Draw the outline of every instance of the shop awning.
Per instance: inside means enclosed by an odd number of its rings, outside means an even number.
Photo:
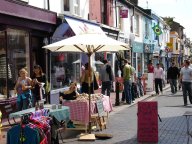
[[[57,28],[54,33],[52,37],[52,42],[55,42],[66,38],[69,37],[76,35],[82,34],[85,33],[94,33],[105,34],[103,30],[101,29],[99,24],[86,20],[81,19],[69,16],[64,16],[66,22],[63,23],[59,26]]]
[[[78,35],[84,33],[94,33],[105,34],[101,28],[100,28],[99,24],[85,20],[81,19],[74,18],[67,16],[65,16],[65,19],[69,25],[72,29],[75,34]]]

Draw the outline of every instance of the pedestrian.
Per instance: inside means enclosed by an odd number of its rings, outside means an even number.
[[[166,82],[165,77],[166,77],[165,70],[163,63],[161,63],[160,66],[163,70],[162,82],[162,86],[165,87],[165,82],[166,84],[165,80]]]
[[[182,86],[183,96],[184,102],[184,106],[187,106],[188,102],[187,104],[187,95],[188,93],[190,103],[192,104],[192,70],[189,66],[190,64],[189,60],[185,60],[184,62],[184,66],[185,67],[181,68],[180,77],[180,82],[182,79]]]
[[[172,94],[178,93],[177,92],[177,81],[179,77],[179,70],[177,66],[176,66],[174,62],[172,62],[172,65],[168,68],[167,75],[168,82],[170,83],[171,89]]]
[[[190,61],[190,66],[189,66],[192,70],[192,58]]]
[[[17,95],[17,107],[19,111],[32,107],[32,103],[31,101],[32,95],[31,90],[32,86],[32,82],[31,78],[27,76],[28,74],[27,70],[25,69],[27,68],[21,68],[19,71],[19,76],[16,83],[15,88]]]
[[[59,98],[60,104],[64,103],[63,102],[63,100],[75,100],[79,95],[78,91],[77,90],[77,83],[73,82],[71,82],[69,89],[65,91],[62,93],[60,93]]]
[[[118,67],[117,76],[120,77],[121,77],[122,73],[120,67]]]
[[[132,72],[131,79],[131,88],[132,102],[134,103],[136,98],[139,97],[138,94],[136,81],[136,77],[135,68],[132,66],[130,61],[128,61],[128,63],[131,67]]]
[[[108,62],[108,60],[104,59],[103,62],[104,64],[102,68],[101,67],[100,75],[100,79],[102,83],[101,92],[103,95],[106,95],[110,97],[110,95],[112,84],[114,80],[114,74],[112,70],[111,66]]]
[[[182,62],[179,68],[179,79],[180,77],[181,68],[185,67],[184,66],[184,62],[183,64]],[[182,80],[179,80],[179,91],[181,89],[182,85]]]
[[[80,79],[81,79],[81,91],[82,93],[86,93],[89,94],[89,81],[90,83],[90,94],[93,94],[94,92],[93,81],[94,83],[94,73],[92,68],[91,67],[89,72],[89,64],[87,62],[84,67],[86,68],[82,71],[82,75]],[[89,79],[89,74],[90,72],[90,82]]]
[[[128,63],[131,67],[132,71],[131,80],[131,88],[132,102],[134,103],[136,98],[139,97],[139,93],[137,88],[138,84],[137,86],[137,80],[135,70],[136,69],[132,66],[130,61],[128,61]],[[125,99],[125,95],[124,90],[122,94],[121,102],[124,103]]]
[[[154,67],[151,60],[150,59],[147,67],[148,69],[148,73],[154,73]]]
[[[162,84],[163,73],[163,69],[161,68],[159,63],[157,63],[156,66],[155,70],[154,68],[154,73],[155,87],[156,94],[159,95],[159,88],[160,90],[162,95],[163,91]]]
[[[32,84],[33,86],[32,92],[33,94],[32,98],[33,102],[33,106],[36,106],[34,105],[38,104],[38,102],[42,100],[46,101],[46,96],[45,92],[46,82],[47,81],[46,76],[43,72],[43,71],[40,65],[35,65],[33,68]]]
[[[131,86],[132,86],[131,77],[133,73],[132,71],[132,67],[128,64],[128,60],[125,59],[124,61],[125,65],[123,69],[124,86],[124,91],[126,102],[126,103],[130,104],[132,103],[132,99]]]

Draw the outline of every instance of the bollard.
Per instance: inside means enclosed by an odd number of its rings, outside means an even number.
[[[116,95],[115,106],[119,106],[120,102],[119,98],[120,88],[120,84],[117,80],[116,83]]]

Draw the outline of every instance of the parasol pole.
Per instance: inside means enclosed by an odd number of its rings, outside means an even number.
[[[89,50],[91,50],[90,47],[92,46],[88,45],[90,46],[87,46],[88,51],[87,56],[88,54],[88,87],[89,103],[89,123],[88,130],[88,134],[81,134],[79,140],[81,141],[85,141],[83,140],[88,141],[94,141],[95,139],[95,134],[91,134],[91,129],[92,131],[91,124],[91,71],[90,58],[92,54],[92,51]]]
[[[91,66],[90,61],[91,53],[88,53],[88,88],[89,102],[89,120],[88,133],[91,134]]]

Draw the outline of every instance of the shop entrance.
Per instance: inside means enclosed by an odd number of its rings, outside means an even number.
[[[46,71],[46,63],[45,56],[46,58],[45,53],[46,55],[45,50],[46,49],[42,49],[43,45],[43,38],[41,37],[32,36],[32,41],[31,39],[32,43],[31,41],[32,49],[32,56],[31,54],[32,67],[35,65],[40,65],[42,68],[44,73],[48,73]]]

